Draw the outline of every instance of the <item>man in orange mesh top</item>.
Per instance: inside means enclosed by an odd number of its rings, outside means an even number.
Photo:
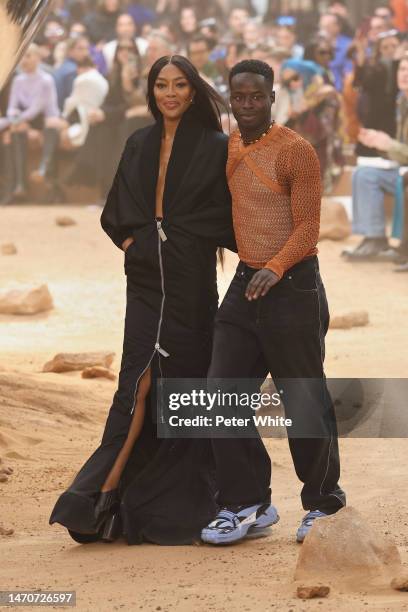
[[[297,532],[297,541],[302,542],[316,518],[337,512],[345,505],[345,494],[339,486],[340,466],[335,414],[324,376],[323,362],[325,349],[324,340],[329,324],[329,314],[325,291],[320,275],[316,248],[319,232],[321,190],[319,162],[313,147],[295,132],[271,121],[271,108],[275,99],[272,69],[265,62],[247,60],[236,65],[230,73],[231,107],[239,128],[230,137],[227,172],[232,198],[233,218],[240,263],[216,317],[212,360],[208,377],[215,379],[237,379],[262,380],[270,373],[281,396],[287,417],[292,419],[294,430],[288,431],[289,445],[297,475],[303,483],[301,498],[303,508],[308,511]],[[212,443],[216,464],[220,511],[213,521],[202,531],[202,540],[213,544],[230,543],[260,531],[280,520],[277,511],[271,503],[271,462],[260,436],[241,438],[213,439]]]

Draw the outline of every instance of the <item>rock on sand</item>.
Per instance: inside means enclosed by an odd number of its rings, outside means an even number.
[[[343,240],[351,235],[351,225],[346,211],[343,205],[339,202],[333,201],[323,198],[321,206],[321,218],[320,225],[319,240],[327,239],[336,240]]]
[[[343,315],[335,316],[330,320],[330,329],[350,329],[354,327],[363,327],[369,325],[369,315],[367,311],[358,311],[356,312],[351,312]]]
[[[0,313],[3,314],[30,315],[49,310],[53,308],[53,299],[46,284],[44,284],[36,288],[30,289],[14,289],[0,295]]]
[[[389,580],[393,577],[400,574],[402,566],[398,549],[392,541],[382,534],[378,526],[372,528],[368,522],[354,507],[345,507],[333,515],[315,520],[312,528],[306,537],[300,550],[294,579],[304,582],[323,578],[338,581],[342,579],[363,579],[363,585],[371,578],[381,578]]]
[[[98,378],[103,377],[112,380],[116,380],[116,376],[112,371],[107,368],[99,366],[89,367],[85,368],[82,372],[82,378],[88,378],[86,379],[94,378]]]
[[[109,368],[113,361],[115,354],[114,352],[88,352],[84,353],[60,353],[55,355],[53,359],[45,364],[43,368],[43,372],[52,372],[59,373],[71,371],[85,370],[85,368],[91,368],[95,366],[100,366],[104,368]]]

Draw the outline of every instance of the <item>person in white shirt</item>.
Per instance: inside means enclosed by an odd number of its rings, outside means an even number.
[[[119,41],[134,40],[137,46],[140,55],[144,57],[148,46],[148,42],[146,39],[136,36],[136,26],[132,17],[127,14],[121,14],[116,21],[116,39],[113,40],[107,43],[103,46],[102,50],[109,74],[113,66],[113,63],[117,47]]]
[[[99,73],[91,59],[88,58],[78,65],[78,75],[74,81],[72,94],[65,101],[62,116],[65,123],[61,136],[62,146],[67,149],[83,146],[89,130],[90,122],[89,118],[93,110],[101,108],[109,89],[108,81]]]

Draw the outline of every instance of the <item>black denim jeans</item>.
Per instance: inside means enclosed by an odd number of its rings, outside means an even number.
[[[331,515],[345,505],[345,495],[338,485],[340,467],[337,432],[334,410],[326,384],[323,366],[325,351],[324,339],[329,325],[329,311],[324,287],[320,275],[317,257],[311,257],[293,266],[265,296],[249,302],[245,296],[245,288],[256,270],[241,262],[216,316],[211,366],[208,378],[263,379],[270,373],[277,388],[283,391],[282,398],[287,418],[300,419],[306,428],[310,422],[324,422],[324,435],[316,437],[291,437],[288,431],[289,445],[297,475],[304,484],[301,495],[303,508],[307,510],[318,509]],[[262,440],[258,438],[213,439],[212,443],[216,464],[219,493],[219,503],[223,506],[250,505],[270,499],[271,462]]]

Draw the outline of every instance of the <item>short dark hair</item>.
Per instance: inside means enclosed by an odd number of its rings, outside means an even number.
[[[91,57],[87,56],[89,57],[86,57],[79,62],[77,64],[77,68],[95,68],[95,64]]]
[[[229,76],[229,84],[231,84],[233,77],[239,74],[246,73],[250,73],[257,74],[263,76],[268,83],[273,87],[274,83],[274,73],[272,68],[267,63],[260,60],[243,60],[236,64],[231,70]]]
[[[187,44],[187,49],[188,53],[190,53],[192,44],[203,43],[205,43],[208,50],[210,50],[210,44],[208,40],[204,35],[200,34],[196,34],[191,38],[190,38]]]

